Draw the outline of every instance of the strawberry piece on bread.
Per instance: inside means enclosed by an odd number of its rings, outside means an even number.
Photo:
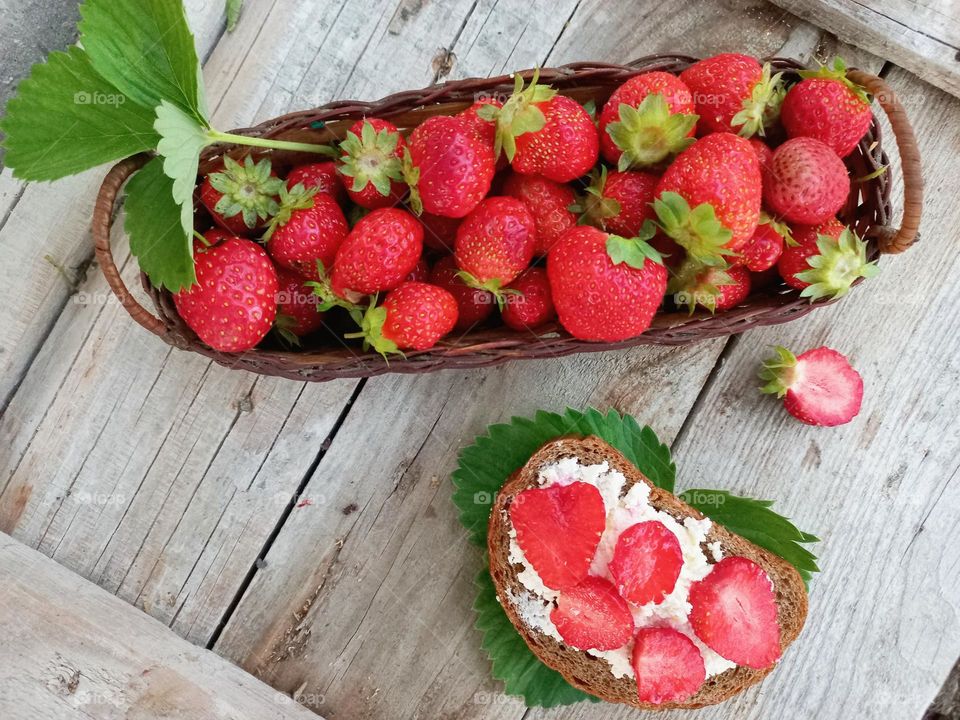
[[[631,660],[636,678],[639,702],[660,705],[667,702],[684,702],[697,693],[705,680],[705,665],[699,649],[687,636],[674,629],[666,627],[651,627],[641,629],[636,636]]]
[[[637,605],[661,601],[665,595],[673,591],[683,563],[682,551],[677,536],[659,521],[648,521],[633,525],[623,532],[618,539],[609,569],[620,593],[625,599]]]
[[[578,649],[611,650],[624,646],[631,638],[635,626],[629,607],[612,583],[601,577],[587,576],[580,584],[561,593],[557,600],[557,606],[551,613],[550,618],[566,644]]]

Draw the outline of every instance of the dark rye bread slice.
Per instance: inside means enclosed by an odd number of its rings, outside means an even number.
[[[615,678],[605,660],[568,647],[552,638],[524,625],[507,594],[527,592],[517,577],[523,566],[509,563],[509,506],[515,496],[525,489],[536,487],[539,468],[567,457],[576,457],[583,466],[606,462],[625,476],[623,495],[635,484],[642,482],[651,487],[650,502],[654,507],[671,515],[681,523],[686,517],[703,518],[702,514],[672,494],[656,487],[616,449],[597,437],[576,437],[568,436],[550,442],[541,447],[522,468],[513,474],[499,492],[491,514],[488,536],[490,569],[500,604],[531,650],[544,663],[561,674],[572,685],[605,701],[625,704],[642,709],[697,708],[722,702],[763,679],[773,668],[759,670],[738,666],[710,678],[688,702],[653,705],[638,701],[635,681],[632,677]],[[742,556],[754,561],[767,572],[774,584],[781,635],[781,648],[785,650],[798,636],[804,624],[808,606],[807,593],[801,577],[794,567],[781,558],[714,523],[705,542],[720,542],[724,556]],[[713,563],[712,554],[704,547],[707,560]]]

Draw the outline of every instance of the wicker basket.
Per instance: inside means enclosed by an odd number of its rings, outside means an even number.
[[[524,333],[502,327],[479,329],[458,338],[449,338],[434,348],[389,360],[336,340],[331,333],[326,347],[293,352],[262,347],[240,354],[219,353],[202,343],[177,315],[169,292],[156,290],[142,274],[142,283],[156,306],[156,316],[140,305],[124,285],[111,253],[110,233],[119,194],[124,182],[151,158],[145,153],[120,162],[109,172],[99,193],[92,222],[98,264],[114,292],[133,319],[171,345],[203,354],[222,365],[267,375],[314,381],[372,376],[390,372],[411,373],[492,366],[511,360],[558,357],[581,352],[598,352],[647,344],[676,345],[743,332],[753,327],[783,323],[802,316],[826,302],[811,302],[780,283],[755,290],[744,304],[713,316],[707,313],[660,313],[643,336],[617,343],[594,343],[577,340],[555,325]],[[281,117],[238,134],[324,144],[340,137],[354,120],[368,115],[386,118],[402,128],[411,128],[433,114],[452,114],[469,106],[478,95],[511,92],[511,77],[461,80],[393,95],[376,102],[343,101]],[[841,218],[868,240],[871,257],[902,252],[916,240],[922,205],[922,181],[917,143],[902,106],[882,79],[853,69],[848,75],[872,93],[888,116],[898,142],[903,169],[904,215],[899,228],[892,227],[890,197],[892,174],[884,173],[854,185]],[[541,71],[541,81],[582,102],[593,99],[599,108],[615,88],[634,75],[656,69],[678,73],[697,60],[676,54],[643,58],[627,65],[581,62]],[[881,144],[881,129],[875,117],[870,131],[846,162],[853,178],[866,177],[888,163]],[[301,154],[272,151],[255,151],[255,155],[268,155],[279,169],[313,159]],[[209,171],[224,152],[240,156],[249,148],[210,147],[201,159],[201,173]],[[791,76],[803,66],[791,60],[773,59],[773,66]]]

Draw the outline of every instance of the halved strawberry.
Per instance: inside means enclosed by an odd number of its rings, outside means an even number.
[[[595,486],[580,481],[564,486],[555,485],[547,488],[532,488],[519,493],[513,500],[509,509],[510,519],[517,533],[517,541],[525,556],[546,586],[559,591],[578,585],[587,575],[606,522],[605,506],[599,491]]]
[[[826,347],[815,348],[797,356],[785,348],[777,346],[777,356],[765,362],[760,377],[767,382],[760,391],[784,398],[784,406],[793,416],[805,423],[818,426],[835,426],[847,423],[860,412],[863,394],[863,379],[841,353]]]
[[[665,595],[673,591],[683,563],[682,551],[677,536],[659,521],[645,521],[627,528],[619,537],[609,568],[620,594],[628,601],[638,605],[662,601]]]
[[[648,627],[640,630],[636,635],[632,658],[640,702],[658,705],[669,702],[682,702],[695,695],[705,681],[706,673],[703,659],[699,650],[689,637],[670,627]]]
[[[621,647],[630,641],[634,628],[633,617],[626,602],[618,593],[612,583],[600,577],[588,576],[580,584],[561,593],[557,600],[557,607],[551,611],[550,617],[565,644],[576,649],[612,650]]]
[[[691,586],[689,597],[691,608],[689,620],[698,638],[724,658],[741,665],[759,669],[769,667],[781,656],[780,629],[777,619],[777,607],[771,579],[762,568],[747,558],[739,557],[727,557],[717,563],[706,577]]]

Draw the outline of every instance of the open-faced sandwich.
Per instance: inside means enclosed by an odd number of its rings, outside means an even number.
[[[497,495],[490,518],[488,536],[490,571],[500,604],[533,653],[575,687],[600,699],[645,709],[701,707],[723,701],[765,678],[801,631],[807,614],[807,593],[801,576],[790,563],[720,526],[672,494],[655,486],[615,448],[595,436],[559,438],[545,444],[510,478]]]

